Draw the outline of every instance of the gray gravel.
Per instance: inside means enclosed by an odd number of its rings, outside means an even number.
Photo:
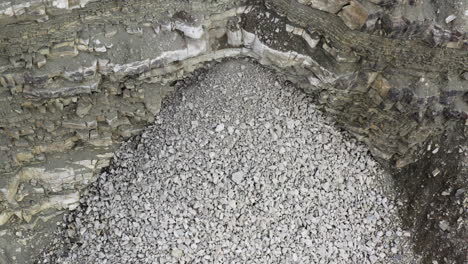
[[[242,60],[219,63],[196,84],[182,91],[180,98],[163,109],[154,123],[140,137],[123,145],[116,155],[114,164],[90,190],[68,227],[68,239],[74,241],[68,256],[59,258],[56,263],[325,263],[417,263],[410,249],[409,239],[410,233],[400,229],[400,224],[389,178],[371,157],[366,147],[339,130],[317,108],[308,97],[261,66]]]

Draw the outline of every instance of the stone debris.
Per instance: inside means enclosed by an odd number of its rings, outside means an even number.
[[[298,2],[305,4],[317,9],[328,12],[332,13],[336,13],[345,5],[349,3],[349,0],[337,0],[333,1],[327,0],[298,0]]]
[[[370,156],[367,148],[336,129],[328,118],[324,117],[309,97],[262,67],[242,60],[220,63],[188,89],[183,89],[155,118],[155,122],[139,136],[128,141],[115,154],[114,163],[85,194],[80,207],[66,218],[68,222],[63,237],[59,237],[55,243],[58,248],[62,245],[70,249],[65,257],[59,250],[46,253],[38,263],[412,263],[415,259],[398,216],[390,179]],[[244,73],[242,81],[235,77],[241,69]]]
[[[448,15],[450,16],[446,17],[445,22],[448,24],[454,21],[457,17],[454,15]]]
[[[218,124],[220,125],[216,126],[215,131],[218,132],[222,132],[224,129],[224,124]]]
[[[242,171],[238,171],[240,172],[237,172],[232,175],[232,179],[235,183],[240,184],[241,184],[242,181],[244,177],[244,173]]]
[[[35,211],[50,194],[47,184],[57,180],[65,187],[62,191],[80,191],[99,170],[108,163],[114,147],[125,138],[139,133],[142,127],[153,122],[161,107],[161,100],[171,88],[171,83],[203,67],[210,61],[240,56],[253,58],[262,64],[272,66],[306,91],[316,96],[321,104],[341,122],[341,126],[366,143],[375,157],[389,160],[398,154],[397,167],[401,168],[417,160],[416,149],[432,135],[448,128],[448,119],[465,117],[468,94],[463,90],[468,73],[462,73],[462,79],[424,73],[424,81],[406,71],[380,73],[380,65],[369,73],[365,57],[358,56],[353,50],[368,50],[372,58],[424,71],[426,63],[440,66],[426,69],[461,72],[465,70],[464,54],[453,50],[433,53],[431,49],[416,43],[424,36],[424,42],[443,47],[462,48],[463,16],[464,6],[440,14],[442,23],[446,15],[453,13],[458,19],[447,25],[424,25],[423,21],[434,21],[433,12],[415,19],[402,17],[399,13],[412,6],[404,2],[370,0],[382,6],[369,5],[368,0],[297,0],[302,3],[326,12],[308,13],[314,27],[301,28],[300,23],[290,23],[295,9],[277,13],[262,6],[236,6],[243,1],[220,0],[197,4],[192,1],[124,1],[118,8],[110,7],[112,1],[79,0],[69,1],[8,0],[0,5],[0,35],[7,36],[0,41],[0,78],[0,178],[5,182],[12,182],[28,167],[48,167],[54,154],[60,155],[71,164],[82,161],[81,152],[89,155],[85,159],[95,164],[94,169],[86,168],[86,173],[58,162],[43,173],[57,177],[66,176],[62,183],[61,178],[39,183],[45,191],[41,193],[29,188],[27,181],[4,185],[12,199],[0,199],[6,230],[25,223],[21,211],[54,213],[46,207]],[[415,7],[421,10],[445,10],[445,1],[415,1],[432,8]],[[346,23],[368,33],[359,34],[349,31],[333,14],[339,14]],[[218,136],[233,135],[238,126],[226,125],[227,129],[220,132]],[[0,252],[0,258],[12,256],[4,262],[12,263],[16,250]],[[408,40],[396,46],[390,43],[387,37]],[[400,53],[400,48],[409,46],[411,52]],[[281,135],[273,131],[271,139],[278,140]],[[270,0],[282,5],[296,2]],[[436,58],[425,60],[425,54],[435,54]],[[451,175],[443,166],[439,166],[444,175]],[[209,158],[217,158],[217,153],[210,151]],[[279,153],[287,153],[287,148],[281,147]],[[190,121],[194,128],[198,127],[197,121]],[[105,158],[97,158],[101,152],[106,153]],[[366,41],[379,35],[378,41]],[[217,123],[213,123],[209,132],[213,132]],[[63,171],[49,174],[50,169]],[[383,48],[399,46],[396,50]],[[367,16],[366,26],[361,26]],[[243,78],[244,74],[239,72],[238,77]],[[431,176],[431,170],[423,173]]]
[[[439,222],[439,227],[444,231],[446,231],[450,229],[450,225],[449,224],[446,220],[443,220]]]
[[[258,6],[227,9],[223,12],[211,14],[209,9],[204,17],[193,13],[177,12],[169,17],[149,23],[144,19],[131,23],[116,16],[117,21],[110,21],[103,27],[94,24],[94,12],[81,29],[76,28],[80,23],[57,28],[51,23],[46,39],[40,41],[38,36],[27,35],[28,30],[18,30],[26,34],[19,39],[34,39],[45,43],[19,56],[20,49],[9,49],[22,46],[14,43],[13,33],[1,33],[9,36],[7,45],[2,45],[8,57],[0,57],[0,90],[2,105],[0,109],[0,127],[6,127],[0,131],[0,177],[9,177],[28,165],[44,166],[52,153],[60,152],[72,159],[76,158],[67,151],[82,146],[88,151],[115,146],[124,138],[135,134],[145,125],[154,121],[152,116],[159,112],[162,98],[171,90],[169,83],[186,76],[209,61],[238,56],[252,57],[263,64],[272,66],[291,77],[291,81],[300,84],[306,92],[315,93],[319,91],[331,113],[347,121],[344,126],[358,137],[367,140],[373,155],[388,160],[396,153],[410,153],[409,149],[423,142],[429,136],[419,132],[413,132],[422,136],[407,138],[413,131],[437,131],[431,126],[397,126],[388,122],[382,122],[380,115],[372,115],[372,122],[367,122],[367,113],[372,113],[383,107],[396,121],[403,116],[410,116],[409,110],[418,107],[420,114],[429,111],[440,118],[445,111],[454,107],[460,109],[448,112],[466,111],[461,91],[438,92],[450,86],[441,80],[429,80],[423,84],[399,75],[382,77],[375,72],[369,74],[373,78],[350,78],[356,71],[338,72],[329,66],[328,56],[311,56],[316,53],[328,53],[339,62],[355,63],[361,60],[360,56],[338,50],[317,32],[290,25],[285,18]],[[328,12],[349,12],[351,20],[366,12],[356,1],[342,0],[331,1],[319,0],[305,0],[300,2]],[[23,10],[14,4],[15,15],[41,15],[31,11],[45,4],[48,12],[53,10],[48,2],[21,0],[22,5],[28,3],[35,8]],[[35,146],[53,145],[72,135],[75,139],[64,147],[46,147],[46,151],[32,151]],[[401,88],[400,82],[412,83],[425,92],[417,94]],[[357,103],[351,103],[347,98],[356,91],[367,95]],[[51,32],[74,35],[75,39],[57,37],[57,41],[51,41]],[[346,90],[346,96],[329,91],[328,86]],[[379,140],[389,135],[402,135],[403,140]],[[0,207],[11,209],[17,205],[0,200]],[[85,3],[75,6],[78,1],[70,1],[70,9],[83,7]],[[412,156],[397,164],[406,165],[415,160]],[[8,4],[0,8],[2,15],[10,8]],[[359,105],[371,104],[363,113]],[[120,15],[125,16],[132,14],[123,8]],[[380,131],[378,136],[368,137],[376,131]],[[238,72],[236,78],[242,78],[243,73]],[[403,122],[415,122],[411,117]],[[400,142],[414,142],[410,146]],[[376,123],[378,129],[368,125]],[[359,118],[354,117],[357,110]]]
[[[349,28],[354,29],[359,29],[365,24],[368,17],[368,12],[364,6],[362,4],[355,0],[351,0],[347,6],[343,7],[342,11],[337,15],[342,18],[343,21]]]

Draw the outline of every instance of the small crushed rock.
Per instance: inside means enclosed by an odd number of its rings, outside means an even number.
[[[72,245],[66,255],[48,254],[38,263],[321,263],[416,263],[416,259],[411,251],[407,232],[401,230],[394,197],[387,190],[392,187],[389,178],[371,157],[366,147],[339,130],[317,108],[309,97],[259,65],[243,60],[235,60],[216,65],[197,83],[182,91],[179,99],[162,109],[155,122],[140,136],[123,145],[115,155],[114,163],[89,190],[76,212],[69,215],[66,238]]]

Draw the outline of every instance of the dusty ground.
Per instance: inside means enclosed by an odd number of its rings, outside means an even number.
[[[420,158],[417,162],[408,166],[401,170],[394,170],[393,172],[397,189],[400,190],[402,203],[399,211],[405,226],[414,229],[415,251],[424,255],[423,263],[466,263],[468,250],[466,221],[467,211],[466,189],[468,182],[468,172],[466,167],[468,143],[463,131],[463,125],[460,124],[446,134],[431,140],[421,149]]]

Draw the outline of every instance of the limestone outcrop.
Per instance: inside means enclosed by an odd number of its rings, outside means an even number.
[[[115,147],[124,139],[138,134],[145,125],[153,121],[161,106],[163,98],[174,90],[174,83],[213,62],[232,57],[248,57],[277,70],[317,100],[324,110],[333,115],[338,123],[368,145],[375,157],[390,167],[403,169],[418,161],[428,141],[461,126],[465,131],[468,124],[468,54],[466,33],[460,34],[466,24],[456,20],[456,30],[437,24],[425,25],[416,20],[399,24],[385,15],[390,1],[359,1],[355,0],[313,1],[270,0],[262,1],[112,1],[68,0],[46,1],[21,0],[0,3],[0,118],[0,225],[7,226],[14,218],[22,222],[31,222],[36,215],[51,208],[72,210],[79,201],[79,192],[95,179],[95,175],[109,164]],[[462,159],[467,142],[458,141],[461,155],[455,159]],[[405,14],[397,5],[391,12]],[[402,28],[413,28],[412,33],[402,33]]]

